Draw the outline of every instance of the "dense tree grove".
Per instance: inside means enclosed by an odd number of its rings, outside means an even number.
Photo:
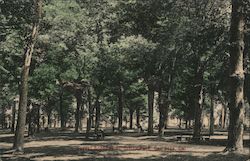
[[[246,0],[184,0],[169,1],[161,0],[69,0],[0,0],[0,94],[1,122],[2,128],[11,128],[15,135],[14,148],[18,151],[23,151],[25,129],[27,125],[29,135],[57,127],[64,129],[70,127],[76,132],[83,132],[89,133],[93,127],[97,131],[105,124],[112,125],[113,130],[122,133],[126,128],[146,130],[148,135],[153,135],[157,131],[160,136],[164,136],[164,132],[168,127],[168,120],[173,117],[178,118],[181,127],[183,121],[186,128],[193,128],[193,140],[198,141],[202,138],[203,120],[203,115],[208,111],[210,123],[210,135],[214,133],[214,115],[215,105],[220,103],[224,106],[221,118],[221,128],[227,128],[225,120],[229,117],[228,144],[225,151],[243,150],[243,136],[245,113],[249,109],[250,95],[250,15],[250,2]],[[11,127],[7,126],[5,113],[9,108],[12,112]]]

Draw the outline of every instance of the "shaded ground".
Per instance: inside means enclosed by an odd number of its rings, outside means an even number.
[[[249,160],[249,133],[245,133],[245,152],[241,154],[232,154],[222,153],[226,142],[226,133],[221,132],[217,132],[215,136],[211,137],[211,141],[203,141],[199,144],[187,141],[177,141],[175,136],[182,135],[188,135],[188,131],[171,129],[167,132],[165,137],[160,138],[157,136],[147,136],[133,132],[127,132],[121,135],[116,134],[112,136],[108,134],[103,141],[86,140],[84,134],[76,134],[71,131],[61,131],[57,130],[49,133],[42,133],[32,138],[26,138],[25,150],[25,154],[15,156],[11,150],[13,139],[13,135],[5,131],[0,131],[0,152],[2,160],[71,160],[78,160],[95,161],[93,160],[102,161],[123,161],[127,160],[136,161],[193,161],[245,161]]]

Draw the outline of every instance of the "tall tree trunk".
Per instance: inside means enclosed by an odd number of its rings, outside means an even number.
[[[209,131],[210,135],[213,135],[214,133],[214,95],[211,95],[211,99],[210,112],[210,126]]]
[[[16,111],[16,104],[15,101],[12,107],[12,121],[11,132],[14,133],[15,131],[15,125]]]
[[[148,135],[152,135],[153,133],[153,114],[154,98],[154,89],[152,85],[148,85]]]
[[[99,97],[97,97],[95,104],[96,112],[95,127],[95,128],[96,133],[99,129],[100,121],[100,106]]]
[[[51,115],[52,111],[51,111],[47,114],[48,120],[48,126],[47,127],[48,129],[52,127],[51,124]]]
[[[230,114],[230,121],[228,135],[228,142],[225,151],[239,151],[243,150],[243,132],[244,128],[243,124],[244,118],[244,78],[243,61],[244,39],[244,28],[245,22],[244,24],[243,5],[243,0],[232,0],[231,31],[230,29],[231,34],[231,38],[230,40],[231,44],[230,53],[230,98],[229,106]]]
[[[202,116],[203,96],[203,70],[201,66],[199,64],[198,66],[196,76],[195,78],[196,82],[195,86],[194,87],[195,94],[194,98],[195,116],[194,115],[195,122],[193,134],[193,138],[195,141],[199,141],[201,136],[201,132],[202,122],[201,118]]]
[[[228,109],[225,105],[223,108],[224,108],[224,118],[223,122],[222,127],[224,130],[226,128],[227,114]]]
[[[32,127],[33,129],[32,124],[32,110],[29,110],[27,114],[28,128],[28,136],[32,136],[33,135],[33,131]]]
[[[164,132],[165,125],[166,115],[166,109],[164,108],[163,101],[162,90],[160,87],[158,95],[158,99],[159,115],[159,125],[158,134],[159,136],[163,136]]]
[[[171,71],[168,78],[168,86],[166,100],[165,98],[163,104],[166,105],[165,110],[165,120],[164,125],[165,127],[163,128],[167,129],[168,125],[169,111],[169,110],[171,107],[171,96],[173,83],[175,76],[176,63],[177,57],[175,56],[172,60],[172,64]],[[176,50],[176,54],[177,56],[177,52]]]
[[[37,128],[36,132],[39,133],[40,131],[41,126],[40,123],[40,107],[38,104],[37,109],[37,113],[36,120],[37,118],[36,122],[37,124]]]
[[[139,127],[140,125],[140,108],[138,106],[136,109],[136,126]]]
[[[89,115],[87,119],[87,123],[86,136],[88,138],[89,133],[91,129],[93,122],[93,108],[92,104],[91,91],[89,87],[88,89],[88,96],[87,97],[88,101],[87,99],[88,103],[89,113],[88,112]]]
[[[75,132],[78,133],[79,132],[80,120],[81,116],[80,115],[80,111],[82,104],[82,96],[81,92],[76,92],[76,95],[75,95],[77,103],[77,107],[75,113]]]
[[[185,120],[185,129],[188,129],[188,120]]]
[[[4,106],[2,109],[2,115],[1,120],[2,128],[5,129],[6,127],[6,111]]]
[[[132,129],[133,127],[133,116],[134,110],[132,109],[129,110],[130,114],[130,124],[129,128]]]
[[[179,118],[179,127],[181,130],[182,126],[182,118]]]
[[[14,150],[22,152],[24,149],[23,150],[24,142],[25,126],[26,116],[27,102],[28,88],[28,81],[30,66],[33,52],[35,43],[38,33],[39,24],[41,16],[42,10],[42,0],[34,0],[34,11],[35,16],[32,28],[32,32],[30,38],[27,43],[26,49],[24,55],[24,65],[23,63],[21,78],[19,104],[18,117],[15,135],[15,140],[13,146]]]
[[[119,132],[122,132],[122,129],[123,115],[124,99],[124,89],[121,83],[119,90],[118,99],[118,128]]]
[[[63,91],[61,88],[61,91],[59,101],[60,116],[60,124],[62,129],[65,128],[65,116],[63,106]]]

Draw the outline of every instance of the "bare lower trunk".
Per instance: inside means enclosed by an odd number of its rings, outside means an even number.
[[[15,124],[16,110],[16,104],[14,103],[12,107],[12,121],[11,132],[14,133],[15,129]]]
[[[28,87],[28,83],[29,71],[33,52],[36,38],[37,38],[38,33],[39,21],[41,17],[42,1],[43,0],[34,0],[35,17],[32,29],[32,31],[30,39],[27,44],[26,49],[24,55],[24,61],[22,69],[21,79],[20,90],[19,104],[18,117],[15,135],[15,140],[13,146],[13,148],[17,151],[23,151],[24,141],[25,126],[26,116],[27,103]]]
[[[61,91],[59,100],[59,104],[60,116],[60,122],[61,128],[65,128],[65,119],[63,107],[63,91]]]
[[[130,109],[130,124],[129,128],[132,129],[133,127],[133,116],[134,110]]]
[[[152,86],[150,84],[148,87],[148,135],[152,135],[153,133],[153,114],[154,98],[154,91]]]
[[[32,111],[30,110],[27,115],[28,127],[28,136],[32,136],[33,134],[32,120]]]
[[[164,134],[164,130],[165,126],[164,123],[165,125],[166,115],[166,111],[164,107],[163,102],[162,90],[160,89],[159,88],[158,99],[159,115],[159,124],[158,135],[161,136]]]
[[[86,136],[88,138],[89,133],[91,129],[93,122],[93,108],[92,103],[91,92],[89,88],[88,90],[88,101],[89,115],[87,119],[87,123]]]
[[[98,97],[95,104],[96,112],[95,126],[95,131],[97,132],[99,130],[100,118],[100,104],[99,99]]]
[[[231,38],[230,43],[231,41],[230,58],[230,99],[229,105],[230,115],[230,121],[228,135],[228,142],[225,151],[239,151],[243,150],[243,132],[244,128],[243,124],[244,118],[244,73],[243,66],[244,36],[244,28],[245,22],[244,24],[243,7],[243,0],[232,0],[232,6],[231,29]]]
[[[183,119],[179,118],[179,127],[181,130],[182,126],[182,120]]]
[[[140,125],[140,110],[139,106],[136,110],[136,126],[139,127]]]
[[[18,117],[16,129],[14,145],[13,147],[14,147],[16,151],[23,151],[24,139],[25,127],[26,115],[27,103],[28,87],[28,83],[29,69],[32,53],[29,52],[31,51],[27,51],[25,63],[22,70],[21,88],[20,93],[19,104]],[[33,51],[33,47],[32,45],[32,49]]]
[[[48,114],[48,124],[47,128],[51,128],[51,110]]]
[[[36,132],[39,133],[40,131],[40,126],[41,128],[40,121],[40,106],[38,106],[37,109],[37,117],[35,118],[37,118],[36,122],[37,124],[37,128]]]
[[[76,94],[77,107],[75,113],[75,132],[78,133],[79,132],[80,120],[81,116],[80,118],[80,111],[82,103],[82,98],[81,94],[76,93],[78,94]]]
[[[4,107],[3,110],[3,111],[1,119],[1,124],[3,129],[7,128],[6,127],[6,113],[5,115],[6,111]]]
[[[124,100],[124,90],[122,85],[121,85],[119,90],[118,99],[118,128],[119,132],[122,132],[122,128],[123,114]]]
[[[210,126],[209,131],[210,135],[213,135],[214,133],[214,97],[212,94],[211,98],[210,113]]]
[[[167,129],[168,127],[169,111],[169,109],[171,106],[170,102],[169,102],[166,104],[165,117],[164,127],[165,126],[164,128]]]
[[[223,107],[224,109],[224,118],[222,126],[223,130],[224,129],[228,126],[226,126],[227,118],[227,114],[228,108],[227,107]]]
[[[185,129],[188,129],[188,120],[185,120]]]
[[[195,106],[195,117],[194,115],[195,122],[193,134],[193,138],[195,141],[199,141],[201,136],[201,132],[202,122],[201,118],[202,114],[203,96],[203,69],[198,65],[196,76],[196,81],[197,81],[194,87],[195,93],[194,108]]]

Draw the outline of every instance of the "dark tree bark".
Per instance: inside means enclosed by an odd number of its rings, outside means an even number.
[[[154,89],[152,85],[148,85],[148,135],[152,135],[153,133],[153,114],[154,98]]]
[[[245,26],[243,11],[243,0],[232,0],[232,9],[231,22],[231,26],[230,30],[231,36],[230,43],[231,41],[230,56],[230,100],[229,104],[230,116],[230,123],[228,131],[228,142],[225,151],[239,151],[243,150],[243,132],[244,128],[243,124],[244,118],[244,77],[243,62],[244,40],[244,24]]]
[[[123,128],[122,130],[123,115],[124,99],[124,89],[121,83],[119,90],[118,97],[118,128],[119,132],[122,132]]]
[[[48,129],[51,128],[51,115],[52,111],[51,111],[47,114],[48,120],[48,126],[47,127]]]
[[[182,126],[182,118],[179,118],[179,127],[181,130]]]
[[[78,132],[79,130],[80,122],[82,115],[80,111],[82,111],[83,99],[82,101],[84,91],[87,89],[88,83],[88,82],[81,80],[76,80],[78,81],[70,82],[64,82],[62,83],[64,88],[71,92],[72,93],[73,93],[76,99],[77,103],[77,107],[75,113],[75,132]]]
[[[40,123],[40,116],[41,118],[40,113],[40,105],[37,105],[37,110],[36,108],[37,112],[36,118],[37,120],[36,121],[37,127],[36,132],[39,133],[40,131],[41,126]]]
[[[28,130],[28,136],[32,136],[33,135],[33,131],[32,127],[33,129],[32,124],[32,110],[29,110],[27,114]]]
[[[185,120],[185,129],[188,129],[188,120]]]
[[[166,105],[165,112],[165,117],[164,128],[167,129],[168,127],[169,111],[169,109],[171,106],[170,102],[166,102],[168,103],[163,103]]]
[[[92,102],[91,91],[89,87],[88,89],[88,95],[87,100],[88,98],[87,102],[88,100],[89,115],[89,117],[87,118],[87,122],[86,137],[88,138],[89,133],[93,124],[93,114],[94,110],[93,109]]]
[[[193,134],[193,140],[198,141],[200,140],[201,134],[202,121],[201,120],[202,113],[203,99],[203,69],[200,64],[199,66],[198,64],[197,68],[197,72],[195,78],[196,83],[194,87],[195,96],[194,97],[195,117],[194,115],[195,122]]]
[[[75,113],[75,132],[78,133],[79,132],[80,120],[81,116],[80,115],[81,112],[80,111],[82,104],[82,93],[80,92],[76,92],[76,97],[75,95],[77,103],[77,107]]]
[[[96,133],[99,129],[100,121],[100,104],[99,97],[97,97],[95,104],[96,112],[95,127],[95,128]]]
[[[158,132],[159,136],[162,136],[164,132],[166,117],[166,109],[164,107],[163,103],[163,99],[164,99],[162,95],[162,90],[160,87],[158,95],[158,99],[159,115],[159,127]]]
[[[33,52],[36,39],[37,38],[39,25],[42,12],[42,0],[34,0],[34,20],[32,28],[32,32],[29,40],[28,40],[24,55],[24,61],[22,69],[21,80],[20,89],[19,108],[18,113],[18,117],[15,135],[15,140],[13,146],[14,150],[22,152],[23,151],[24,141],[25,126],[26,116],[27,103],[28,87],[28,81],[30,66]]]
[[[139,127],[140,125],[140,109],[141,108],[137,107],[136,112],[136,126]]]
[[[130,113],[130,123],[129,128],[132,129],[133,127],[133,117],[134,109],[130,109],[129,111]]]
[[[65,128],[65,116],[63,108],[63,91],[62,88],[60,94],[59,99],[59,103],[60,117],[60,124],[62,129]]]
[[[6,127],[6,111],[4,106],[2,110],[3,111],[2,114],[1,120],[2,128],[5,129]]]
[[[165,99],[162,100],[164,100],[163,104],[165,105],[165,120],[164,125],[166,130],[168,126],[169,110],[171,107],[171,96],[173,83],[175,76],[176,63],[177,57],[175,56],[174,58],[173,56],[171,71],[169,74],[168,79],[168,84],[167,95]]]
[[[16,106],[15,101],[12,107],[12,121],[11,132],[14,133],[15,131],[15,125],[16,111]]]
[[[210,126],[209,131],[210,135],[213,135],[214,133],[214,95],[211,95],[211,99],[210,112]]]
[[[223,129],[227,128],[226,127],[226,123],[228,114],[227,113],[228,109],[225,105],[223,108],[224,108],[224,118],[222,126]]]

